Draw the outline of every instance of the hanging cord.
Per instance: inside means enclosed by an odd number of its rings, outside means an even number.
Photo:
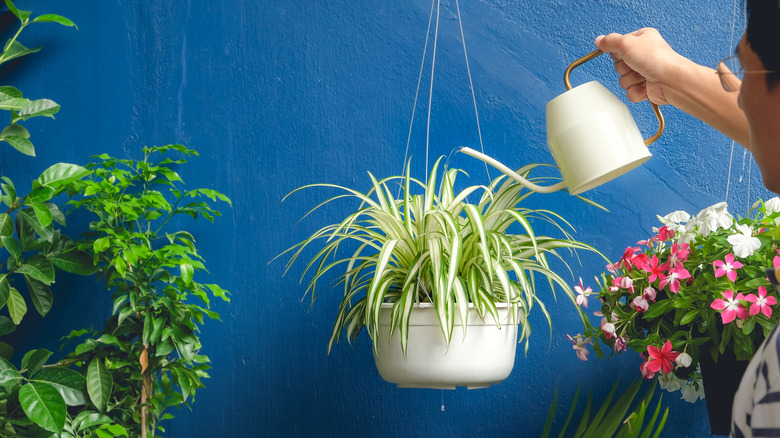
[[[406,172],[406,167],[408,163],[408,156],[410,143],[413,127],[419,93],[425,62],[430,32],[431,25],[433,17],[433,13],[436,0],[432,0],[431,10],[430,11],[428,25],[426,32],[426,36],[422,59],[417,84],[411,118],[403,164],[403,170],[401,174],[403,176]],[[399,197],[402,186],[399,186],[398,195]]]
[[[426,139],[425,160],[425,184],[427,187],[428,181],[428,169],[429,151],[430,129],[430,124],[432,101],[433,84],[436,58],[438,33],[440,18],[440,0],[436,0],[436,24],[434,34],[434,40],[431,67],[431,72],[429,92],[428,110],[427,115]]]
[[[461,37],[469,82],[476,120],[480,150],[483,154],[485,153],[483,143],[480,123],[474,88],[472,78],[466,46],[462,23],[461,15],[459,7],[459,1],[456,0],[456,6],[458,17],[458,22],[460,29]],[[487,176],[489,182],[491,179],[487,163],[484,163]]]

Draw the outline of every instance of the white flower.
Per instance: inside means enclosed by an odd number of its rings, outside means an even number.
[[[698,389],[694,383],[689,381],[686,385],[681,388],[682,399],[689,403],[693,403],[702,398],[704,398],[704,391],[702,382],[698,382]]]
[[[721,228],[727,229],[732,225],[734,220],[732,215],[727,210],[728,207],[726,202],[720,202],[704,209],[698,213],[694,219],[688,223],[688,227],[691,228],[698,225],[700,234],[705,237],[711,233]]]
[[[765,207],[766,211],[766,215],[770,215],[776,212],[780,211],[780,198],[776,197],[774,197],[764,202]]]
[[[728,242],[732,245],[736,256],[742,258],[748,257],[761,247],[761,243],[759,239],[752,236],[752,226],[736,224],[736,228],[739,233],[731,235],[727,238]]]
[[[677,365],[680,367],[687,367],[691,365],[692,361],[692,359],[690,355],[684,352],[679,354],[676,360]]]
[[[664,225],[672,227],[689,221],[691,217],[687,212],[683,211],[675,211],[670,213],[663,217],[658,216],[658,218]]]
[[[683,211],[675,211],[663,217],[657,216],[660,222],[671,229],[675,232],[675,240],[678,241],[686,234],[686,224],[691,218],[687,212]],[[656,227],[653,231],[657,232]]]
[[[659,385],[663,389],[669,392],[673,392],[681,389],[686,382],[686,381],[679,378],[672,372],[668,373],[659,373],[658,377]]]

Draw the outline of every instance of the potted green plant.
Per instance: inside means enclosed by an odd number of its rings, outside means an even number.
[[[76,424],[77,417],[64,426],[72,428],[80,427],[88,431],[96,427],[120,426],[131,436],[154,436],[161,420],[172,418],[169,407],[189,403],[207,375],[209,358],[199,353],[201,346],[199,332],[205,318],[219,319],[219,315],[210,308],[213,297],[229,303],[228,293],[217,285],[198,283],[196,273],[205,270],[204,261],[197,250],[194,236],[185,229],[171,230],[172,226],[181,226],[180,216],[212,220],[221,213],[208,202],[231,202],[224,194],[212,189],[184,189],[184,184],[176,169],[197,153],[181,145],[143,147],[143,158],[139,160],[114,158],[104,154],[86,167],[91,173],[70,185],[69,190],[74,197],[70,203],[79,211],[87,211],[93,215],[88,232],[75,242],[79,249],[90,255],[111,294],[114,309],[102,330],[84,330],[71,333],[66,340],[80,339],[81,343],[60,363],[75,366],[86,379],[88,399],[78,413],[94,421]]]
[[[441,157],[434,165],[425,183],[411,177],[408,164],[404,176],[393,176],[379,180],[369,173],[371,185],[367,193],[331,184],[315,184],[304,186],[292,192],[314,188],[334,188],[342,193],[323,202],[319,206],[344,198],[356,198],[358,202],[339,222],[324,227],[282,254],[291,253],[286,272],[311,246],[322,245],[303,270],[301,282],[310,275],[306,292],[314,300],[317,296],[319,283],[338,270],[337,282],[344,290],[328,346],[329,353],[344,331],[348,341],[354,341],[364,327],[371,339],[378,369],[383,378],[400,386],[451,388],[455,386],[479,387],[502,381],[512,370],[517,339],[528,341],[530,329],[525,320],[536,305],[550,322],[550,317],[537,290],[537,275],[545,280],[553,291],[559,286],[573,302],[574,293],[563,278],[553,270],[548,261],[550,255],[562,259],[557,250],[596,250],[572,238],[568,223],[558,214],[549,210],[524,208],[523,201],[532,193],[522,185],[504,176],[494,179],[489,186],[474,185],[457,192],[456,178],[463,170],[445,169],[438,180]],[[559,238],[537,235],[531,222],[550,224],[562,234]],[[478,350],[465,350],[469,339],[475,339]],[[529,165],[519,171],[526,176],[536,165]]]
[[[780,313],[776,312],[778,294],[767,277],[767,269],[780,267],[778,251],[778,220],[780,216],[780,199],[774,198],[766,202],[758,201],[746,217],[737,219],[729,213],[725,202],[704,209],[693,217],[681,210],[659,218],[662,225],[650,238],[627,248],[618,262],[608,265],[608,272],[601,275],[599,291],[579,290],[584,295],[597,295],[601,303],[601,324],[594,327],[587,322],[584,334],[578,337],[580,351],[591,341],[598,355],[602,357],[601,342],[617,353],[630,349],[641,355],[644,360],[640,370],[647,379],[657,378],[667,390],[681,390],[685,400],[694,401],[706,394],[713,433],[727,434],[730,426],[731,401],[745,367],[764,338],[777,323]],[[724,366],[735,367],[727,371],[728,378],[707,377]],[[716,401],[716,394],[725,397],[723,404]]]
[[[65,342],[80,341],[70,353],[55,363],[47,363],[53,353],[43,349],[32,350],[23,356],[19,368],[0,356],[0,433],[4,436],[112,437],[119,436],[141,437],[154,436],[162,420],[172,418],[169,407],[190,403],[208,375],[208,358],[200,353],[199,331],[205,318],[218,319],[219,315],[209,308],[214,297],[229,302],[227,291],[214,284],[196,282],[196,274],[206,268],[196,248],[194,236],[184,229],[170,230],[176,224],[181,227],[180,216],[203,217],[211,221],[220,214],[207,200],[230,202],[226,196],[212,189],[184,189],[182,180],[175,170],[196,152],[180,145],[143,148],[142,160],[118,159],[103,154],[98,161],[76,169],[57,167],[33,187],[55,187],[72,195],[70,212],[85,211],[94,215],[87,233],[69,245],[78,258],[54,254],[52,263],[87,268],[104,279],[113,301],[113,309],[102,330],[77,330],[64,337]],[[51,247],[40,237],[37,242],[45,248]]]

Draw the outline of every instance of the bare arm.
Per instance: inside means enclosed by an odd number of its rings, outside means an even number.
[[[598,48],[610,54],[615,62],[615,70],[621,76],[619,82],[631,102],[638,102],[647,99],[659,105],[670,104],[703,121],[746,147],[750,144],[748,124],[738,102],[738,92],[729,93],[724,90],[714,69],[699,65],[680,55],[671,48],[655,29],[646,28],[625,35],[613,34],[598,37],[595,42]]]

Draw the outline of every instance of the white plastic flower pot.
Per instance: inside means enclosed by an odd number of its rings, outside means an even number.
[[[501,324],[500,329],[489,314],[483,322],[474,309],[470,307],[465,338],[457,315],[451,343],[447,346],[433,307],[428,303],[422,303],[411,312],[406,359],[402,353],[398,330],[389,338],[391,304],[384,304],[380,314],[379,339],[374,356],[378,371],[383,379],[400,387],[417,388],[454,389],[458,386],[464,386],[471,389],[488,387],[506,379],[513,369],[518,335],[518,318],[512,318],[507,306],[499,306],[498,312]]]

